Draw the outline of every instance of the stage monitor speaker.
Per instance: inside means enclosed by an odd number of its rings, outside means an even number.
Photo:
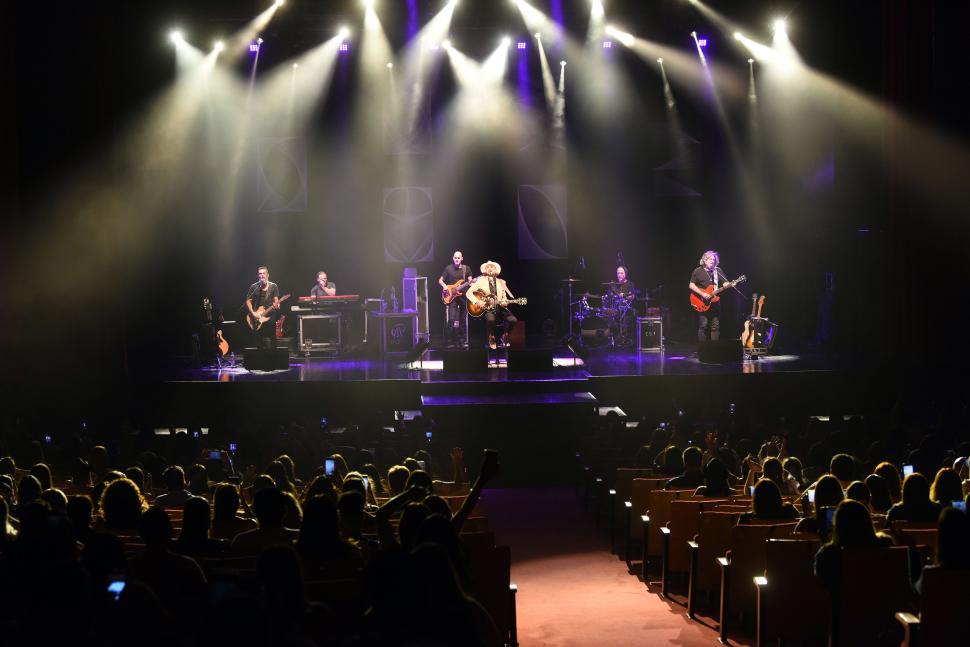
[[[510,371],[547,371],[553,369],[553,354],[552,349],[515,349],[513,348],[508,350],[508,361],[507,366]]]
[[[485,372],[487,369],[487,355],[485,349],[471,349],[467,351],[459,351],[447,350],[443,351],[443,370],[447,373],[472,373]]]
[[[741,362],[743,358],[743,349],[740,340],[736,339],[725,339],[727,340],[709,341],[705,341],[700,343],[698,356],[701,363],[706,363],[717,364],[733,362]]]
[[[244,355],[244,365],[246,369],[251,370],[271,371],[272,370],[284,370],[289,368],[289,354],[288,349],[284,348],[261,349],[253,348],[246,348]]]

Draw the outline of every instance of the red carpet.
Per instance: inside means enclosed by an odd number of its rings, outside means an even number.
[[[625,562],[610,553],[606,532],[596,529],[590,516],[583,513],[580,500],[572,489],[491,489],[484,493],[482,505],[498,543],[512,547],[512,579],[518,586],[518,637],[522,647],[615,645],[626,647],[641,645],[714,646],[718,644],[716,630],[687,618],[685,607],[662,600],[657,592],[650,592],[637,577],[628,573]]]

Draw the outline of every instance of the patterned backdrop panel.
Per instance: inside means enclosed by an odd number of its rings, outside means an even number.
[[[296,138],[263,138],[258,143],[257,170],[257,197],[258,211],[262,213],[287,212],[304,212],[307,206],[307,150],[303,140]]]
[[[519,185],[517,199],[518,223],[518,259],[560,259],[568,257],[568,245],[567,188],[565,184],[552,184],[548,185]]]
[[[433,202],[431,187],[404,186],[402,187],[385,187],[383,199],[383,221],[385,256],[385,262],[406,263],[428,262],[434,260]]]

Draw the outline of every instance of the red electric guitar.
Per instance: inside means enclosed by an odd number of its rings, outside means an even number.
[[[691,291],[690,298],[691,306],[698,312],[705,312],[709,310],[712,304],[720,300],[719,294],[722,292],[746,281],[746,275],[740,275],[737,279],[725,283],[718,289],[712,284],[703,290],[708,294],[708,299],[702,299],[695,293]]]

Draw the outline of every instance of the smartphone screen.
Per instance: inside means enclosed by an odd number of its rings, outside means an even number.
[[[237,443],[233,442],[229,442],[229,451],[232,452],[236,452],[237,450]]]
[[[903,465],[903,473],[904,477],[908,476],[914,472],[914,467],[910,464],[905,464],[907,465]]]
[[[826,529],[832,529],[834,522],[834,517],[836,512],[836,508],[832,507],[825,510],[825,525]]]
[[[814,504],[815,500],[815,490],[810,488],[807,492],[808,498],[808,502]]]
[[[335,462],[334,459],[325,459],[325,475],[329,476],[333,475]]]
[[[107,589],[108,593],[112,595],[112,599],[116,601],[120,599],[120,595],[124,590],[126,585],[125,581],[121,580],[114,580],[109,583]]]
[[[210,460],[221,460],[222,458],[222,452],[218,450],[214,450],[209,452],[209,456]]]
[[[959,501],[953,501],[952,503],[952,507],[963,512],[966,512],[966,505],[965,501],[961,501],[957,500]]]
[[[362,479],[365,487],[365,492],[369,492],[370,488],[370,484],[369,477],[363,475]]]

